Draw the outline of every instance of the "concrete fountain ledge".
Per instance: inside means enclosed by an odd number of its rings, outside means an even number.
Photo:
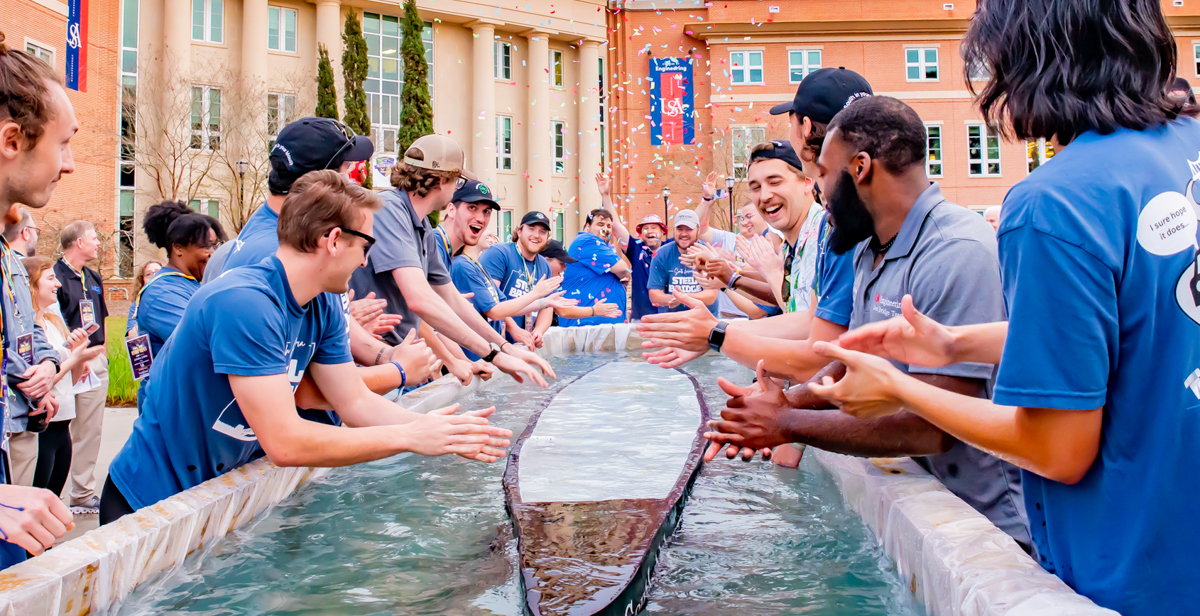
[[[900,577],[932,616],[1112,616],[1117,613],[1098,607],[1046,572],[1003,533],[910,460],[866,460],[811,449],[807,450],[834,478],[848,504],[863,517],[897,567]],[[111,612],[137,587],[181,566],[186,558],[199,552],[200,557],[231,530],[241,527],[297,491],[301,486],[329,472],[324,468],[278,468],[263,458],[57,546],[43,555],[0,572],[0,616],[42,616]],[[641,340],[629,325],[550,329],[540,353],[545,357],[639,349]],[[465,388],[452,378],[444,378],[400,398],[402,405],[423,412],[445,406],[463,394],[487,385],[478,381]]]

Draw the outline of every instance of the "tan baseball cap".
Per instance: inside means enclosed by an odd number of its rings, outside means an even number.
[[[465,153],[458,143],[448,136],[437,134],[429,134],[421,137],[414,141],[405,153],[403,159],[404,163],[415,167],[441,171],[456,171],[472,177],[465,172]]]

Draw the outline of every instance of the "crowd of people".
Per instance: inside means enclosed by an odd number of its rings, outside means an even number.
[[[1200,423],[1200,263],[1194,183],[1200,179],[1200,134],[1194,101],[1175,84],[1176,47],[1157,0],[1082,5],[1068,0],[991,0],[981,2],[961,47],[966,66],[991,70],[977,97],[984,119],[1011,138],[1051,141],[1058,154],[1012,188],[1001,207],[980,215],[950,201],[926,174],[926,129],[917,111],[899,99],[875,94],[863,76],[840,67],[814,70],[772,114],[788,116],[789,139],[756,144],[749,153],[746,182],[750,195],[728,231],[709,224],[719,176],[704,177],[699,207],[641,219],[631,232],[613,203],[611,178],[595,175],[601,203],[568,247],[551,239],[551,219],[533,207],[507,239],[491,235],[495,193],[464,168],[466,154],[452,138],[434,133],[415,140],[390,172],[390,190],[367,191],[347,176],[375,147],[335,120],[304,117],[281,130],[270,154],[269,197],[230,241],[219,222],[172,201],[154,205],[143,218],[146,235],[168,258],[140,269],[126,340],[148,357],[133,433],[114,461],[97,503],[93,476],[106,377],[103,284],[87,263],[100,247],[94,228],[83,220],[63,228],[59,260],[34,255],[39,233],[27,208],[43,208],[60,177],[74,170],[68,142],[78,126],[61,82],[45,65],[0,43],[0,210],[3,214],[4,445],[0,470],[0,567],[50,548],[72,525],[72,512],[58,499],[70,476],[75,514],[94,510],[107,523],[264,455],[277,465],[343,466],[410,452],[492,462],[503,456],[512,433],[488,423],[494,409],[413,413],[395,403],[400,394],[446,374],[465,383],[500,372],[544,387],[556,374],[537,352],[550,328],[635,322],[650,363],[673,369],[715,351],[757,372],[749,385],[719,380],[729,402],[709,426],[706,458],[761,458],[796,467],[807,445],[856,456],[910,457],[1078,592],[1124,614],[1189,613],[1197,587],[1188,559],[1200,540],[1191,522],[1190,455]]]

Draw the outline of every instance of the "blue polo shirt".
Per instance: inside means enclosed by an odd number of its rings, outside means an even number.
[[[678,246],[673,242],[662,247],[657,251],[652,260],[649,278],[647,285],[648,289],[657,289],[669,294],[676,290],[682,293],[698,293],[704,291],[695,278],[693,270],[680,262],[680,255]],[[708,307],[709,311],[716,317],[718,302],[714,300]],[[685,311],[689,309],[686,305],[682,304],[666,311],[676,312]]]
[[[631,265],[631,296],[632,306],[631,319],[639,319],[648,314],[657,314],[661,311],[659,307],[653,305],[649,298],[648,287],[651,265],[654,253],[647,248],[642,240],[631,237],[625,248],[625,253]]]
[[[577,261],[569,264],[565,268],[562,288],[566,291],[565,298],[579,300],[578,306],[585,308],[593,306],[600,300],[617,305],[622,315],[615,317],[594,316],[580,319],[559,318],[559,325],[563,327],[618,323],[625,322],[627,305],[625,289],[618,277],[608,271],[620,262],[620,257],[613,247],[596,235],[589,232],[579,232],[569,248],[569,255]]]
[[[148,506],[250,461],[259,448],[257,439],[235,400],[229,382],[229,375],[250,376],[287,375],[294,391],[310,362],[322,364],[351,363],[345,318],[337,294],[322,293],[303,307],[296,302],[280,261],[273,256],[256,265],[236,268],[204,287],[192,298],[174,334],[161,349],[152,367],[147,400],[128,440],[111,464],[110,476],[130,505],[136,509]]]
[[[520,253],[516,243],[509,242],[496,244],[484,251],[478,259],[492,279],[500,282],[500,290],[505,298],[512,299],[528,294],[534,285],[541,280],[552,276],[548,261],[539,254],[531,261],[526,260]],[[513,317],[518,327],[533,329],[525,326],[526,316]]]
[[[846,327],[850,323],[854,300],[853,291],[855,278],[854,249],[840,255],[834,252],[829,246],[829,236],[832,231],[831,225],[827,221],[820,230],[817,258],[815,267],[816,277],[812,285],[817,297],[817,305],[813,316]]]
[[[453,282],[457,290],[463,294],[474,293],[469,300],[482,317],[499,333],[503,333],[504,321],[489,320],[486,313],[500,303],[508,299],[499,290],[494,282],[480,264],[465,254],[461,254],[453,259],[450,271]],[[471,361],[479,360],[479,356],[464,347],[463,351]]]
[[[1026,504],[1041,564],[1083,595],[1126,616],[1196,613],[1200,595],[1195,559],[1200,547],[1200,491],[1195,490],[1195,458],[1200,442],[1200,261],[1196,248],[1195,193],[1200,174],[1200,123],[1184,118],[1144,132],[1120,129],[1107,136],[1086,132],[1010,190],[1004,201],[998,234],[1001,270],[1010,323],[994,396],[997,404],[1072,410],[1104,409],[1100,449],[1089,471],[1077,485],[1066,485],[1025,472]]]

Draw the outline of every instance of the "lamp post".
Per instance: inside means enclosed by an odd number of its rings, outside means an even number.
[[[729,203],[730,221],[731,227],[730,231],[737,234],[737,229],[735,224],[732,192],[735,182],[734,178],[730,176],[731,177],[726,177],[725,181]]]
[[[239,217],[244,216],[244,176],[248,168],[248,161],[243,158],[234,163],[239,177],[239,194],[238,213]]]
[[[664,203],[664,211],[665,217],[664,221],[669,225],[670,224],[669,205],[670,188],[665,186],[664,186],[662,190],[662,195]]]

